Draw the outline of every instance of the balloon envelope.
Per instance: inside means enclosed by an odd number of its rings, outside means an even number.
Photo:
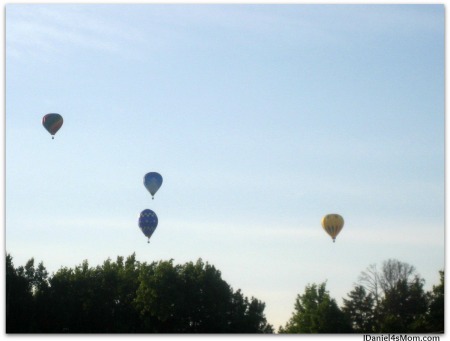
[[[144,182],[143,180],[144,185],[153,197],[158,190],[161,186],[163,181],[162,177],[159,173],[155,172],[149,172],[151,173],[147,173],[144,177]]]
[[[56,134],[56,133],[61,127],[63,123],[63,119],[62,116],[56,113],[49,113],[42,118],[42,123],[44,127],[52,136]]]
[[[143,233],[146,237],[150,238],[154,232],[158,224],[158,219],[156,215],[153,211],[149,209],[145,209],[140,213],[139,220],[139,227]]]
[[[338,214],[327,214],[329,215],[325,215],[322,219],[322,226],[325,231],[332,237],[333,241],[334,242],[338,234],[339,234],[343,227],[344,223],[344,219]]]

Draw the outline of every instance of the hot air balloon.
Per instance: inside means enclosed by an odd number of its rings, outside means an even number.
[[[154,172],[149,172],[151,173],[147,173],[144,177],[144,182],[143,180],[144,185],[150,193],[152,195],[152,199],[154,199],[155,194],[161,186],[163,181],[163,180],[162,176],[158,173]]]
[[[325,215],[322,219],[322,226],[325,231],[332,237],[334,243],[338,234],[339,234],[343,227],[344,223],[344,219],[338,214],[327,214],[329,215]]]
[[[139,220],[139,227],[144,234],[148,239],[148,243],[158,224],[158,219],[156,215],[153,211],[149,209],[145,209],[140,213]]]
[[[52,135],[52,139],[54,139],[54,136],[56,133],[61,127],[63,123],[63,119],[62,116],[56,113],[50,113],[45,115],[42,119],[42,123],[45,129]]]

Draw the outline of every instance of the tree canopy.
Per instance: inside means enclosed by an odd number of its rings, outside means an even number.
[[[282,326],[279,330],[280,333],[349,333],[352,331],[350,323],[338,306],[335,300],[330,297],[329,293],[326,289],[326,283],[324,282],[318,285],[312,284],[307,286],[303,295],[298,295],[295,304],[295,312],[284,328]]]
[[[343,300],[343,307],[339,307],[326,289],[326,282],[318,284],[309,284],[302,295],[297,295],[292,316],[285,326],[279,328],[279,333],[423,333],[444,333],[444,272],[440,270],[440,284],[433,287],[429,293],[424,291],[424,281],[412,265],[393,259],[389,259],[382,264],[381,271],[373,264],[360,274],[358,282]]]
[[[273,333],[273,327],[267,323],[264,313],[265,304],[254,297],[250,298],[245,297],[240,290],[234,291],[230,285],[222,279],[220,271],[213,266],[199,259],[194,263],[190,262],[183,265],[174,265],[173,260],[154,262],[150,264],[137,262],[134,254],[125,259],[119,256],[115,262],[108,259],[101,266],[90,267],[87,260],[73,269],[64,267],[49,277],[42,263],[35,269],[33,258],[24,267],[14,268],[11,255],[7,255],[6,291],[6,333],[13,333],[221,333]]]
[[[108,259],[101,264],[92,268],[86,260],[73,268],[63,267],[50,276],[41,261],[36,267],[33,257],[24,266],[14,267],[12,255],[6,254],[6,333],[274,333],[273,327],[265,318],[265,303],[254,297],[247,298],[240,289],[235,290],[223,279],[220,271],[201,259],[183,264],[175,264],[173,259],[149,263],[137,261],[134,253],[126,258],[120,256],[114,261]],[[383,262],[380,270],[373,264],[361,273],[354,287],[343,300],[343,307],[339,306],[326,287],[327,282],[307,284],[303,293],[296,296],[292,315],[285,325],[278,328],[278,333],[444,333],[444,271],[440,271],[440,283],[433,286],[429,292],[424,292],[424,281],[411,265],[392,259]]]

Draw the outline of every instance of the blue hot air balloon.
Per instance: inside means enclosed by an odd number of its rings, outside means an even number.
[[[139,227],[144,234],[148,239],[148,243],[158,224],[158,219],[156,215],[153,211],[149,209],[145,209],[140,213],[139,220]]]
[[[152,199],[154,199],[155,194],[161,186],[163,181],[162,177],[159,173],[155,172],[149,172],[151,173],[147,173],[144,177],[144,185],[150,193],[152,195]]]

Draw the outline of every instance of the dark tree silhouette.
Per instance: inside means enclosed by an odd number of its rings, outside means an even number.
[[[445,288],[444,283],[444,270],[439,272],[440,277],[440,281],[439,285],[433,286],[432,291],[427,293],[429,302],[429,311],[427,317],[427,323],[431,332],[444,333],[444,309],[445,311],[444,292]]]
[[[343,311],[352,323],[353,331],[357,333],[372,333],[376,332],[375,309],[375,302],[372,293],[367,293],[363,286],[358,285],[348,295],[349,299],[343,299],[344,303]]]
[[[380,332],[399,333],[425,333],[429,331],[425,321],[428,303],[426,295],[423,289],[423,280],[417,278],[409,284],[406,279],[399,279],[395,285],[388,288],[380,305]]]
[[[279,328],[279,333],[362,333],[366,334],[381,333],[444,333],[444,272],[440,270],[440,284],[433,287],[430,292],[423,292],[424,280],[416,272],[413,266],[394,259],[389,259],[383,263],[381,271],[378,271],[376,265],[369,266],[359,277],[359,282],[343,301],[343,308],[339,308],[326,289],[325,283],[308,285],[303,295],[298,295],[295,304],[295,310],[285,326]]]
[[[273,329],[264,316],[265,304],[254,298],[249,299],[243,296],[240,290],[235,292],[221,277],[220,271],[200,259],[195,263],[190,262],[183,265],[174,265],[173,260],[156,262],[150,264],[137,262],[134,254],[125,259],[118,256],[116,261],[106,260],[102,266],[90,267],[87,259],[74,268],[61,268],[49,278],[46,270],[42,263],[35,269],[33,258],[23,267],[15,269],[10,254],[6,258],[6,291],[7,333],[204,333],[272,333]]]

